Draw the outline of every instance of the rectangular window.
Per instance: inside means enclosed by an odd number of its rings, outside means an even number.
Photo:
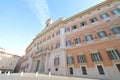
[[[66,46],[71,46],[71,41],[69,40],[66,41]]]
[[[80,44],[81,41],[80,38],[76,38],[75,40],[75,44]]]
[[[88,41],[92,41],[93,40],[91,35],[90,34],[85,36],[87,42]]]
[[[115,28],[111,28],[112,32],[115,34],[120,34],[120,27],[113,27]]]
[[[66,29],[65,27],[65,31],[66,33],[70,31],[71,30],[67,27]]]
[[[46,39],[49,40],[50,40],[50,36]]]
[[[104,13],[100,15],[102,19],[108,18],[109,17],[107,13]]]
[[[120,64],[116,64],[117,67],[120,73]]]
[[[98,36],[101,38],[103,38],[107,36],[105,32],[106,31],[100,31],[99,33],[98,31]]]
[[[99,52],[95,53],[92,53],[90,54],[93,61],[94,62],[102,61],[102,59]]]
[[[97,18],[95,17],[90,19],[91,23],[93,23],[97,21]]]
[[[72,30],[73,30],[77,29],[77,25],[73,25],[75,26],[72,26]]]
[[[57,34],[55,35],[60,35],[60,31],[59,31],[55,33]]]
[[[115,15],[120,13],[120,11],[117,7],[117,9],[112,10],[112,13]]]
[[[58,71],[58,68],[55,68],[55,71]]]
[[[60,48],[60,43],[57,43],[56,46],[56,48]]]
[[[70,73],[70,75],[73,75],[73,68],[71,66],[69,69]]]
[[[82,67],[82,71],[83,75],[87,75],[86,67]]]
[[[52,38],[54,38],[54,34],[52,34]]]
[[[51,50],[53,50],[53,46],[51,46]]]
[[[72,56],[68,56],[67,59],[67,63],[69,64],[73,64],[73,57]]]
[[[83,26],[87,25],[86,21],[82,22],[81,21],[81,26]]]
[[[55,58],[54,61],[54,65],[59,65],[59,58]]]
[[[86,60],[85,55],[79,55],[78,58],[78,62],[81,63],[86,63]]]
[[[103,69],[101,65],[97,66],[97,67],[100,75],[104,75],[105,74]]]
[[[120,59],[120,54],[117,49],[115,50],[107,51],[107,53],[110,59],[112,60],[116,60]]]

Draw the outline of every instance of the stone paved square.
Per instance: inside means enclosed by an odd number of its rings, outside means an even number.
[[[36,73],[24,73],[23,76],[20,76],[20,73],[16,73],[8,75],[4,74],[0,74],[0,80],[98,80],[100,79],[95,79],[81,78],[71,77],[59,76],[51,75],[51,76],[44,74],[38,74],[37,78],[35,74]]]

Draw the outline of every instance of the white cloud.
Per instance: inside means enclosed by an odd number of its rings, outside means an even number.
[[[42,27],[43,29],[45,21],[50,17],[49,14],[48,6],[46,0],[26,0],[26,1],[29,6],[33,11],[39,20]]]

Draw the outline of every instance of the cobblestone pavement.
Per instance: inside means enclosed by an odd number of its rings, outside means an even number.
[[[20,76],[20,73],[15,73],[13,74],[8,75],[4,74],[0,74],[0,80],[98,80],[100,79],[95,79],[81,78],[71,77],[59,76],[51,75],[51,76],[44,74],[38,74],[36,77],[35,73],[24,73],[23,76]]]

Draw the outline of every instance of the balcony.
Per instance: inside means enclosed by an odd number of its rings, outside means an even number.
[[[36,57],[41,55],[45,55],[50,53],[50,50],[41,50],[36,52],[35,52],[33,56],[31,57]]]

